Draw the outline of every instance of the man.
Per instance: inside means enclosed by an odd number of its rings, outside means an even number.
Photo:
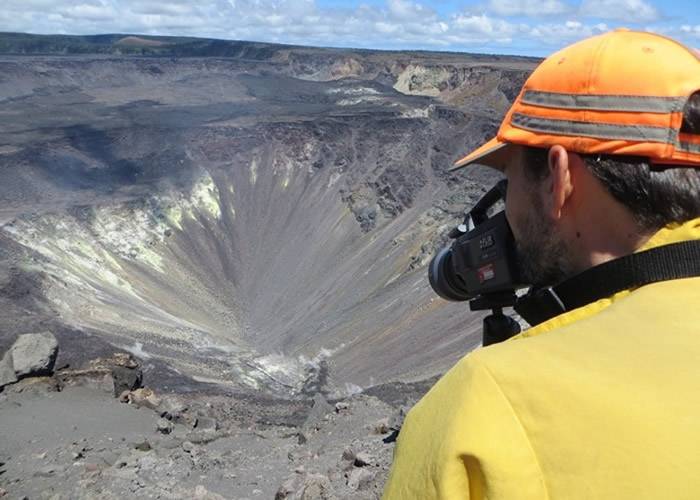
[[[474,351],[452,368],[409,413],[398,441],[384,499],[667,499],[700,498],[700,277],[684,277],[629,288],[560,314],[505,342]],[[620,30],[579,42],[547,58],[530,76],[494,139],[456,164],[459,168],[476,162],[502,170],[507,178],[506,214],[517,244],[522,271],[530,284],[549,286],[615,259],[680,242],[700,239],[700,55],[674,41],[657,35]]]

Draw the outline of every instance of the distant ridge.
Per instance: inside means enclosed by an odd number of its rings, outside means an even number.
[[[192,57],[228,57],[258,59],[266,59],[272,56],[277,50],[291,47],[275,44],[180,37],[171,37],[130,34],[111,34],[82,36],[74,35],[39,35],[20,33],[0,33],[0,54],[13,55],[106,55]]]
[[[292,50],[321,50],[335,53],[342,52],[352,52],[358,54],[385,53],[396,53],[422,55],[441,54],[451,54],[462,57],[467,53],[402,50],[398,51],[343,48],[332,48],[291,45],[272,43],[187,37],[157,36],[134,34],[70,35],[43,35],[7,32],[0,32],[0,55],[109,55],[132,56],[193,57],[227,57],[261,61],[271,59],[280,52]],[[536,61],[541,59],[533,57],[468,53],[472,60],[482,60]]]
[[[127,36],[117,41],[114,45],[118,45],[140,47],[161,47],[169,45],[170,43],[165,41],[159,40],[149,39],[141,37],[135,36]]]

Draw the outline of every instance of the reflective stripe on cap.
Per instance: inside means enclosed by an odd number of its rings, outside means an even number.
[[[684,152],[700,154],[700,144],[691,142],[679,141],[676,145],[676,149]]]
[[[664,127],[587,122],[553,119],[531,116],[519,113],[514,113],[510,121],[512,126],[535,132],[560,135],[607,139],[652,142],[674,144],[677,133],[675,129]]]
[[[521,99],[521,103],[542,107],[562,109],[589,110],[616,111],[627,112],[670,113],[682,111],[688,97],[639,96],[615,95],[569,94],[527,90]]]

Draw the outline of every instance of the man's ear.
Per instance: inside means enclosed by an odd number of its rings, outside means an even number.
[[[561,218],[562,213],[573,192],[572,170],[580,159],[575,153],[569,153],[562,145],[555,145],[550,148],[548,155],[549,178],[545,183],[545,208],[548,214],[553,218],[557,220]]]

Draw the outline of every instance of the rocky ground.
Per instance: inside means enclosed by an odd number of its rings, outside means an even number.
[[[63,367],[54,371],[55,339],[47,332],[28,343],[25,335],[8,351],[15,356],[15,366],[32,366],[16,376],[20,379],[9,384],[6,378],[0,396],[0,498],[56,499],[119,499],[124,498],[241,499],[267,498],[286,499],[378,499],[390,466],[394,435],[407,409],[426,386],[385,386],[372,389],[373,394],[360,394],[340,400],[329,400],[319,391],[313,398],[275,399],[256,393],[159,392],[142,386],[140,363],[125,352],[94,360],[79,368]]]

